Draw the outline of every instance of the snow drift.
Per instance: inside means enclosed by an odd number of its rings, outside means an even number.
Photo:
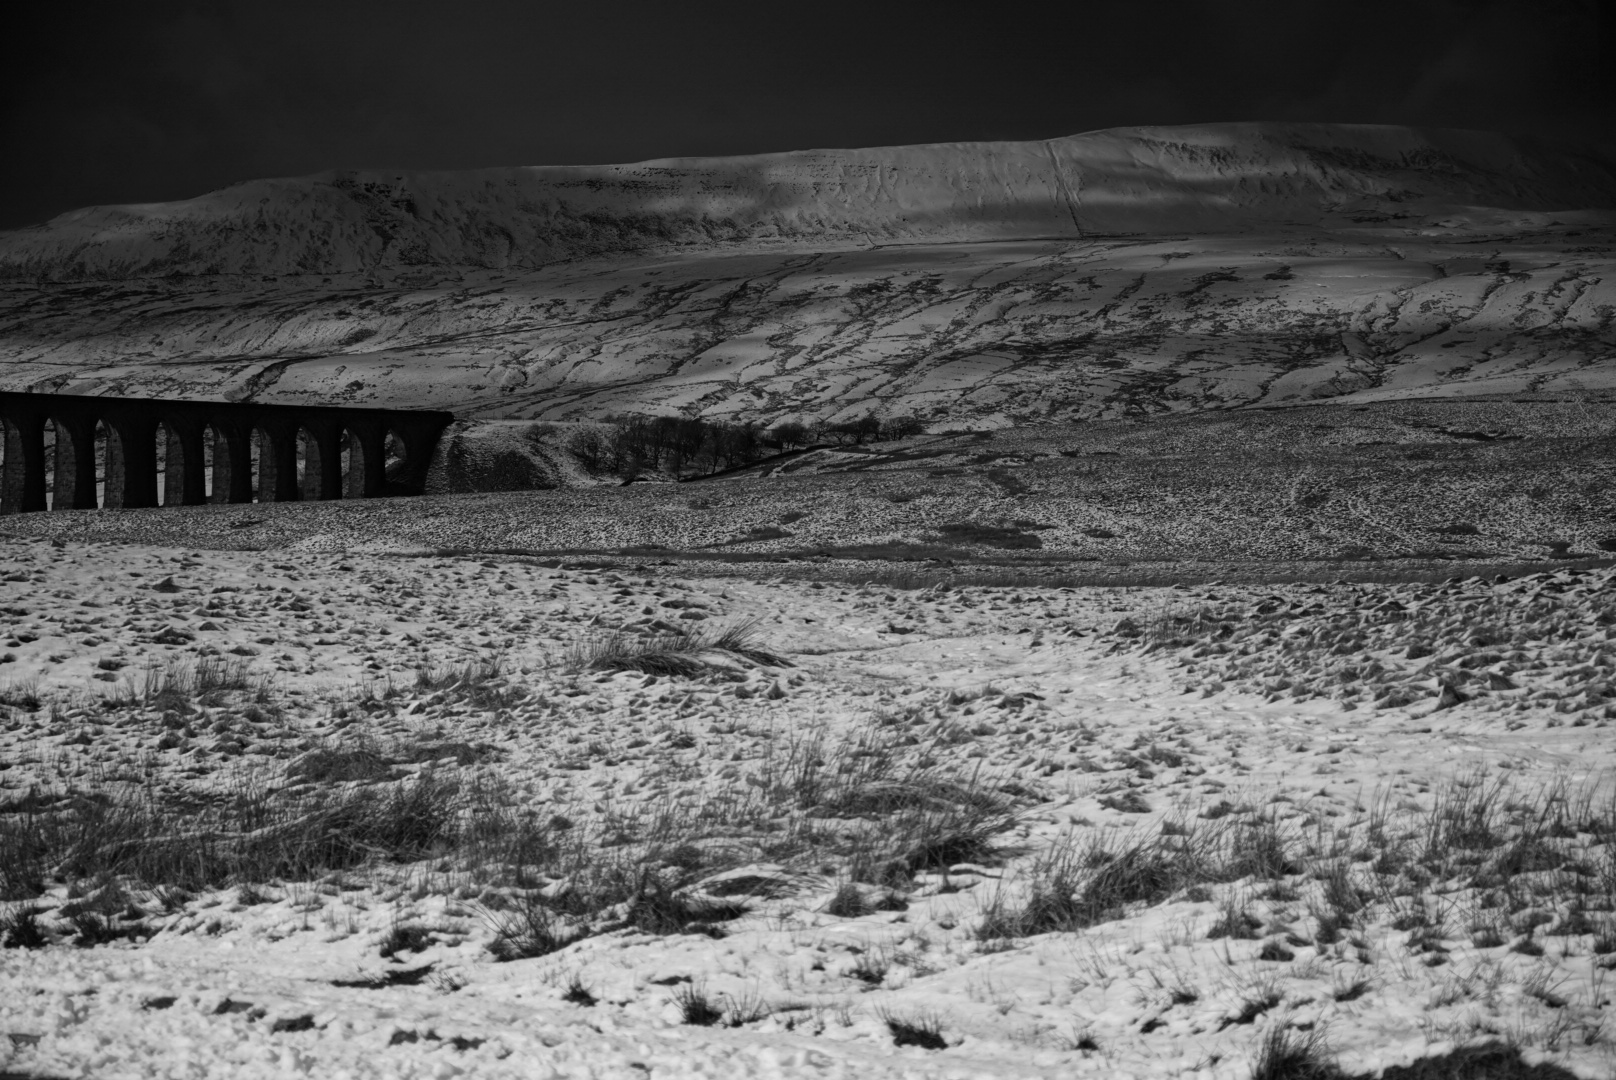
[[[1191,126],[1118,128],[1047,141],[967,143],[649,161],[630,165],[504,168],[454,172],[334,172],[299,178],[256,180],[180,202],[96,207],[73,211],[38,226],[0,233],[0,281],[108,280],[171,275],[324,275],[435,268],[531,269],[568,258],[716,247],[853,246],[1131,233],[1236,232],[1293,225],[1324,226],[1488,210],[1567,211],[1616,208],[1616,156],[1607,148],[1590,148],[1477,132],[1369,126],[1244,123]]]

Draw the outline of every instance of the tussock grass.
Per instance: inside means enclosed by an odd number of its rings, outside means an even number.
[[[878,1009],[877,1014],[893,1037],[894,1047],[915,1046],[928,1050],[943,1050],[948,1048],[948,1044],[942,1033],[941,1020],[935,1014],[923,1013],[912,1016],[906,1016],[883,1009]]]
[[[764,647],[759,641],[756,621],[749,621],[718,629],[692,629],[644,635],[618,631],[588,639],[575,645],[568,654],[567,665],[572,671],[629,672],[690,678],[699,676],[714,668],[716,659],[727,659],[764,667],[789,667],[789,661]]]
[[[488,745],[452,740],[435,741],[427,739],[401,740],[385,743],[362,737],[356,739],[330,742],[315,747],[295,759],[287,766],[286,774],[288,781],[323,784],[376,781],[394,776],[396,767],[448,761],[462,766],[480,763],[498,756],[499,751]]]
[[[576,972],[571,977],[567,987],[562,996],[563,1001],[583,1007],[593,1007],[599,1000],[583,983]]]
[[[41,909],[28,905],[23,905],[0,917],[0,947],[33,949],[44,947],[50,940],[38,922]]]
[[[982,781],[979,764],[969,776],[957,775],[936,763],[946,760],[946,732],[939,724],[913,745],[902,745],[903,735],[874,726],[856,732],[833,747],[826,747],[821,730],[794,740],[778,755],[772,753],[759,765],[756,785],[766,803],[801,816],[775,846],[779,855],[819,850],[846,859],[854,880],[883,885],[906,882],[915,873],[970,861],[992,866],[1003,861],[994,839],[1015,826],[1014,799]],[[820,823],[842,826],[829,836]]]
[[[586,935],[573,927],[569,927],[558,912],[533,896],[527,896],[512,910],[491,915],[494,936],[488,950],[496,961],[503,962],[540,957],[556,952]]]
[[[35,712],[42,706],[43,702],[39,695],[38,679],[24,679],[22,680],[8,680],[0,685],[0,705],[28,712]]]
[[[701,984],[686,984],[679,987],[673,995],[674,1002],[678,1005],[684,1023],[697,1026],[713,1026],[724,1018],[724,1010],[714,1005]]]
[[[1251,1066],[1251,1080],[1346,1080],[1341,1071],[1330,1058],[1322,1033],[1317,1030],[1301,1033],[1277,1024],[1267,1030],[1260,1041]]]
[[[194,890],[236,883],[312,877],[324,872],[356,866],[375,858],[401,862],[421,858],[455,843],[460,786],[456,781],[428,775],[400,784],[274,794],[261,787],[242,785],[204,808],[178,807],[147,797],[71,792],[49,810],[30,809],[0,816],[0,899],[37,897],[47,880],[121,877],[147,887],[166,886]]]
[[[1313,941],[1320,946],[1331,946],[1372,921],[1410,932],[1408,947],[1416,953],[1437,953],[1447,931],[1421,899],[1439,884],[1444,895],[1464,891],[1483,907],[1510,903],[1510,895],[1542,913],[1540,923],[1599,942],[1613,924],[1589,912],[1616,912],[1616,851],[1609,839],[1616,835],[1616,798],[1597,803],[1590,787],[1574,794],[1561,782],[1529,795],[1475,773],[1436,789],[1430,807],[1403,809],[1401,827],[1394,836],[1384,804],[1344,834],[1285,832],[1271,818],[1239,811],[1147,833],[1068,835],[1032,861],[1016,894],[1004,882],[984,906],[975,936],[986,942],[1081,930],[1122,916],[1132,904],[1154,905],[1176,896],[1209,897],[1208,886],[1270,882],[1265,896],[1279,902],[1301,901],[1315,923]],[[1264,924],[1248,903],[1227,892],[1206,937],[1257,940]],[[1529,935],[1513,947],[1536,947]]]
[[[188,716],[202,707],[214,707],[232,700],[243,699],[257,705],[268,705],[274,702],[273,679],[268,675],[254,675],[245,659],[205,656],[194,660],[172,659],[161,665],[154,665],[124,677],[118,688],[105,695],[104,702],[108,707],[173,712]]]
[[[526,696],[523,689],[510,683],[506,677],[500,657],[468,660],[463,665],[423,666],[416,671],[415,689],[417,693],[441,701],[469,704],[475,708],[491,711],[511,708]]]

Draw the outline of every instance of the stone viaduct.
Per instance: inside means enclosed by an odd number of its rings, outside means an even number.
[[[4,427],[3,463],[0,467],[0,513],[354,498],[419,494],[439,435],[454,418],[449,412],[126,398],[101,396],[0,392],[0,424]]]

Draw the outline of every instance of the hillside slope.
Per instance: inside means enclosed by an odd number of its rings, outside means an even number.
[[[252,181],[182,202],[87,208],[36,227],[0,234],[0,280],[111,280],[179,274],[325,275],[455,267],[530,269],[568,258],[731,245],[859,245],[1125,233],[1227,232],[1288,225],[1342,225],[1374,218],[1417,219],[1492,211],[1570,211],[1616,207],[1616,166],[1609,152],[1533,143],[1491,133],[1342,125],[1222,124],[1187,127],[1120,128],[1034,143],[968,143],[650,161],[627,165],[488,169],[462,172],[352,172]]]
[[[102,283],[43,287],[0,286],[0,387],[23,390],[448,408],[465,417],[586,418],[627,411],[773,420],[792,415],[838,420],[871,410],[918,413],[933,424],[1005,424],[1310,401],[1616,390],[1616,243],[1591,231],[1581,236],[1514,236],[1482,243],[1253,236],[970,244],[821,253],[711,254],[599,261],[420,287],[350,288],[310,284]]]
[[[687,413],[765,421],[913,411],[934,424],[998,425],[1296,402],[1616,390],[1616,171],[1608,155],[1478,133],[1316,125],[1236,124],[1106,131],[1040,143],[939,145],[606,166],[256,181],[182,203],[80,210],[40,227],[0,235],[0,389],[449,408],[462,417],[576,419],[626,411]]]

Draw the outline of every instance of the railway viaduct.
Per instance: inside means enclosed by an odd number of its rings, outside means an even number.
[[[0,424],[4,427],[3,462],[0,466],[0,513],[354,498],[420,494],[437,438],[454,417],[448,412],[0,392]]]

